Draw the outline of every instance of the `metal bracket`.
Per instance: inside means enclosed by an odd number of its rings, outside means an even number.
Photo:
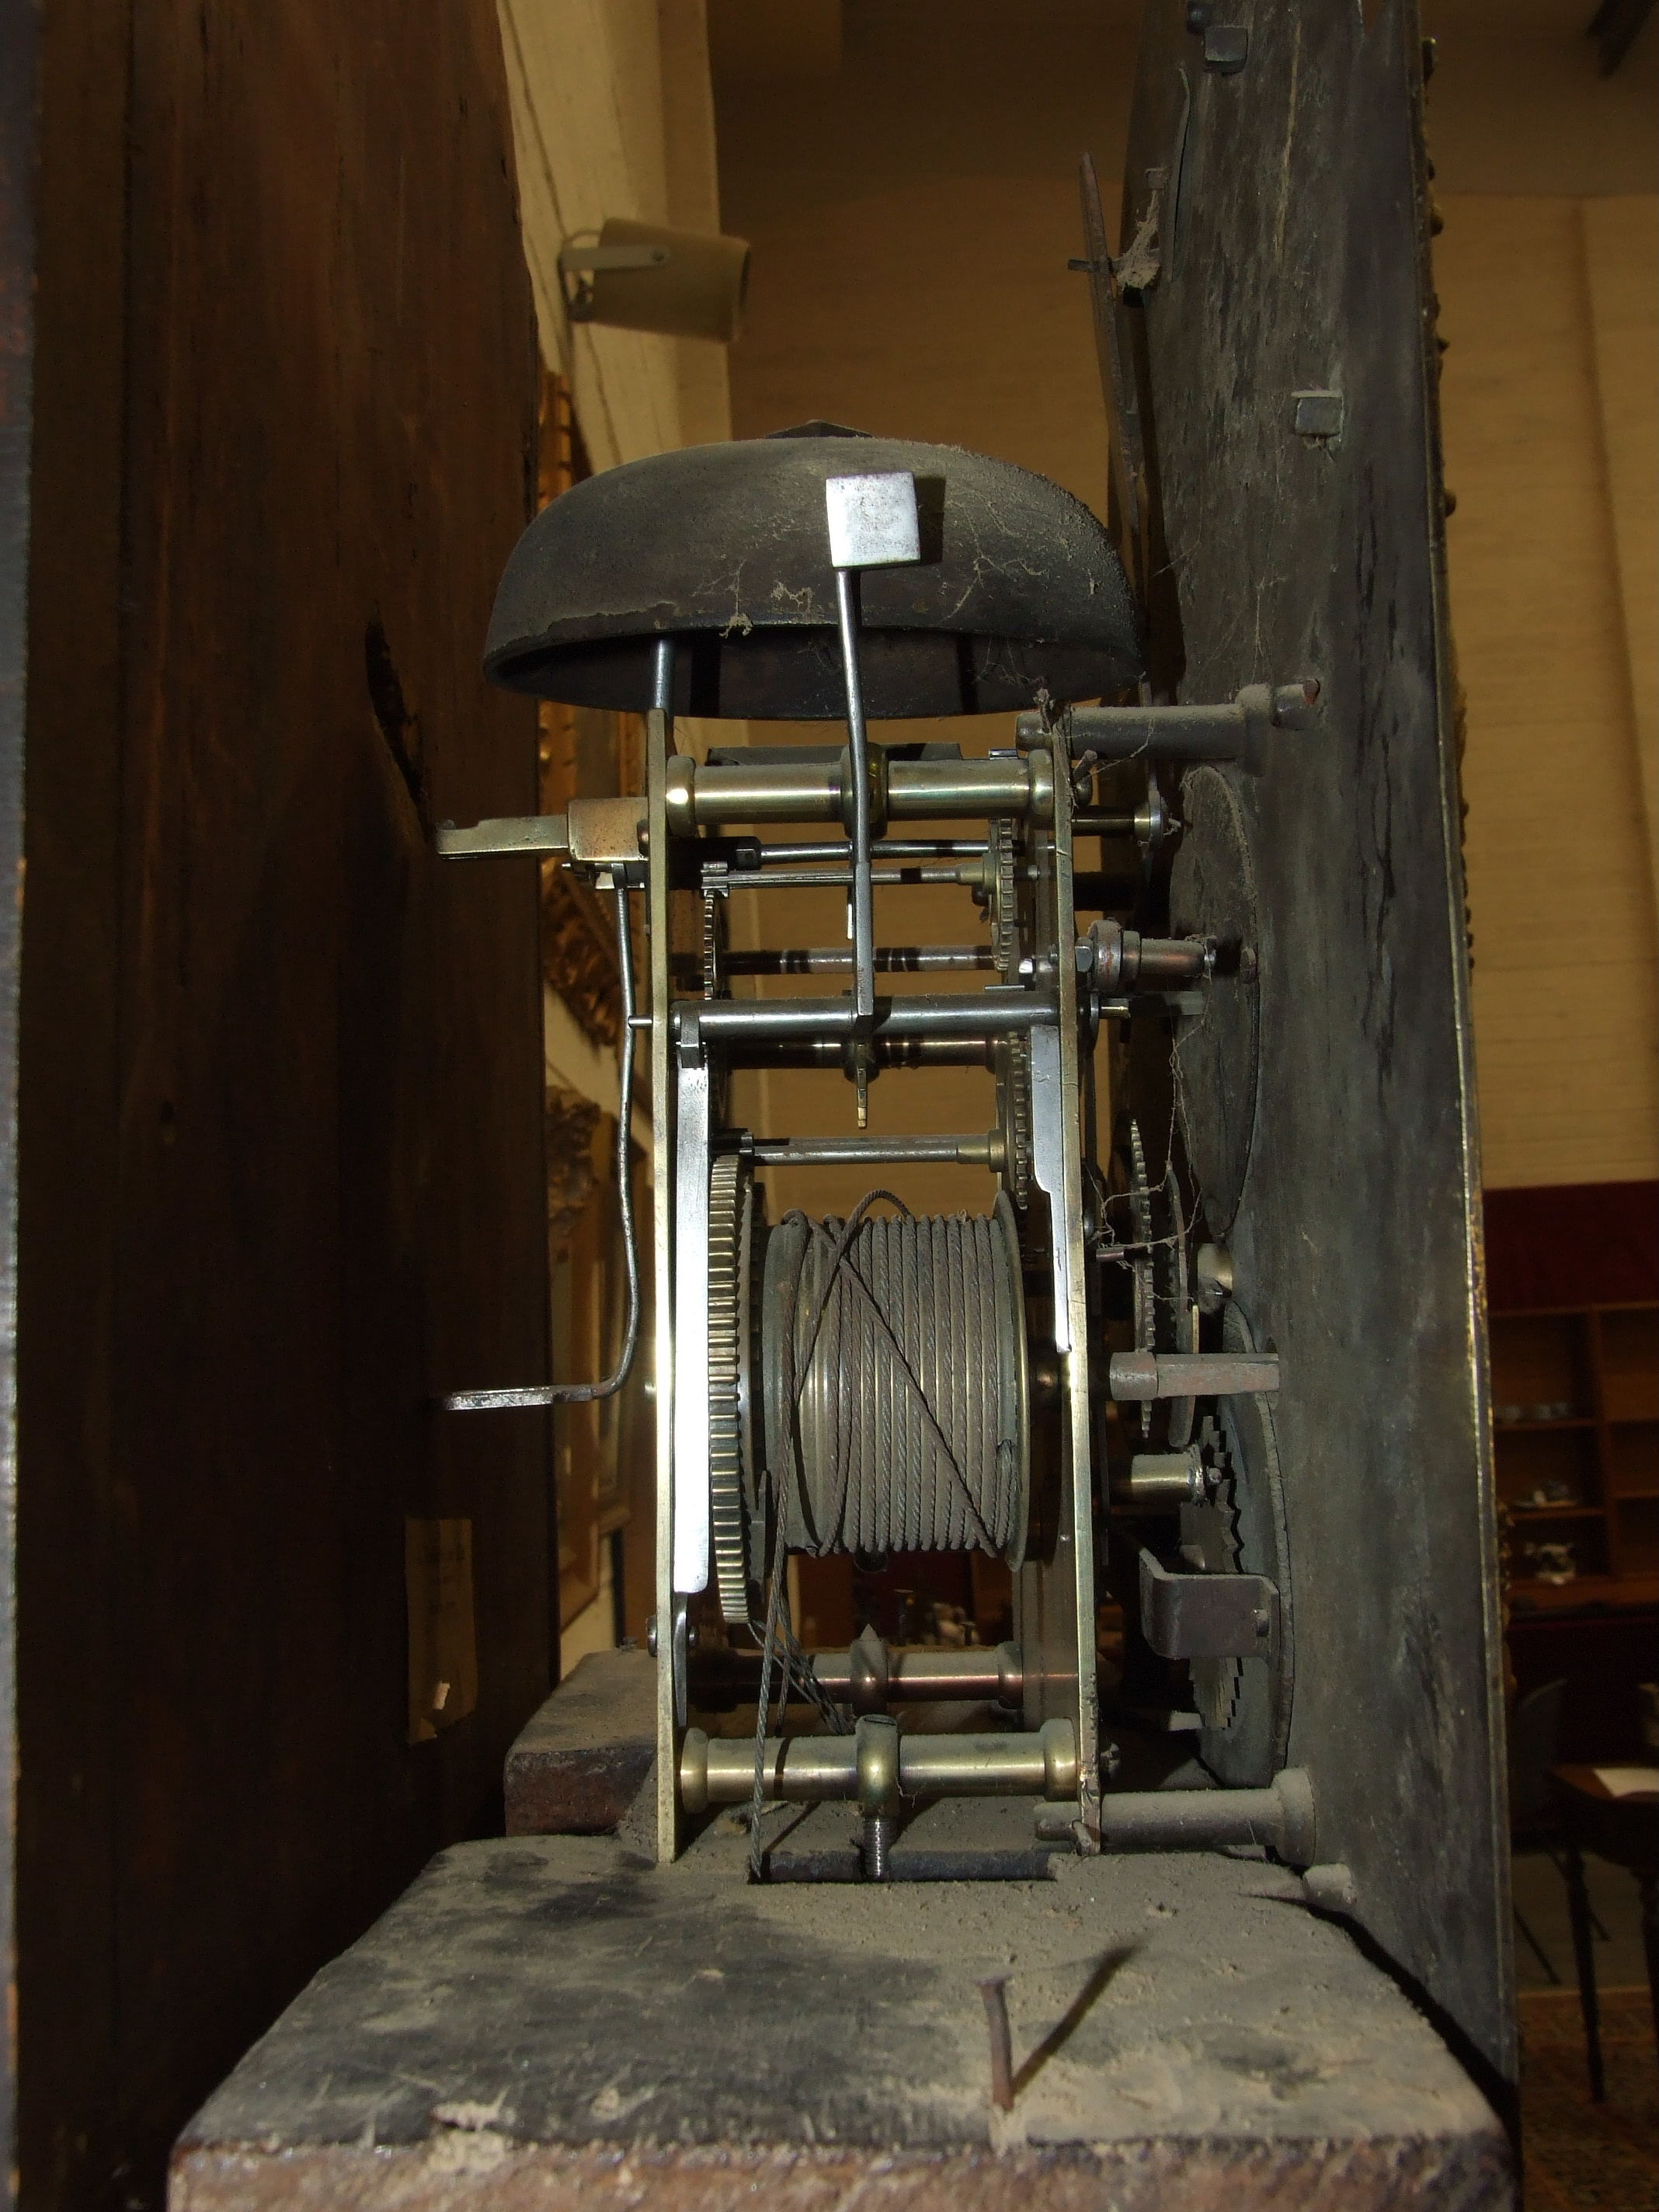
[[[1109,1364],[1109,1388],[1111,1397],[1117,1401],[1142,1402],[1176,1398],[1271,1394],[1279,1389],[1279,1361],[1277,1353],[1158,1353],[1145,1350],[1113,1353]]]
[[[456,859],[521,855],[550,855],[564,858],[570,850],[567,814],[544,816],[488,818],[464,827],[447,821],[438,825],[434,836],[434,849],[441,859]]]
[[[666,265],[672,258],[668,246],[640,242],[623,245],[580,244],[568,240],[562,245],[556,263],[560,288],[568,317],[574,324],[592,321],[595,301],[592,276],[611,272],[658,269]]]
[[[574,799],[564,814],[488,818],[465,827],[447,821],[437,827],[433,842],[440,858],[453,859],[526,855],[555,857],[574,866],[613,867],[639,863],[647,802],[641,796]]]
[[[671,249],[662,245],[634,244],[607,246],[597,244],[586,246],[567,242],[561,249],[557,260],[561,272],[592,273],[665,266],[672,258]]]
[[[1155,1654],[1167,1659],[1263,1656],[1270,1650],[1278,1626],[1279,1591],[1266,1577],[1237,1573],[1171,1573],[1144,1547],[1139,1553],[1140,1624],[1142,1634]]]

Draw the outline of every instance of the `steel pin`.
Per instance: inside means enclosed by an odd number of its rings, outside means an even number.
[[[1012,2111],[1014,2105],[1012,2040],[1006,1996],[1006,1977],[993,1977],[981,1979],[977,1983],[984,2002],[989,2033],[992,2102],[1000,2111]]]

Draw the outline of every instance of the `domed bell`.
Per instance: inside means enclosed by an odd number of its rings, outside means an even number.
[[[872,719],[927,718],[1030,708],[1042,692],[1058,702],[1113,696],[1139,678],[1143,665],[1139,617],[1112,544],[1092,513],[1053,482],[1008,463],[947,447],[872,437],[821,422],[763,439],[685,449],[621,465],[578,483],[544,508],[525,532],[506,565],[489,627],[484,671],[501,686],[574,704],[641,712],[651,705],[655,641],[676,639],[674,708],[693,716],[840,720],[846,710],[823,489],[831,476],[904,471],[915,477],[921,526],[921,562],[861,576],[860,667],[866,714]]]

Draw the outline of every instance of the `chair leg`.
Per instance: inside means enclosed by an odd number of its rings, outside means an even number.
[[[1659,1879],[1651,1869],[1637,1872],[1636,1875],[1640,1898],[1642,1928],[1650,1999],[1655,2018],[1656,2036],[1659,2038],[1659,1904],[1655,1898]]]
[[[1516,1907],[1514,1911],[1515,1923],[1553,1985],[1560,1985],[1561,1978],[1550,1959],[1520,1911]]]
[[[1604,1943],[1611,1941],[1608,1932],[1599,1918],[1593,1905],[1589,1901],[1587,1889],[1586,1900],[1589,1924],[1594,1936]],[[1565,1882],[1570,1880],[1563,1856],[1552,1850],[1548,1854]]]
[[[1582,1856],[1577,1843],[1568,1843],[1565,1871],[1586,2045],[1592,2100],[1601,2102],[1605,2099],[1605,2077],[1599,2027],[1599,2015],[1591,1929],[1591,1919]]]

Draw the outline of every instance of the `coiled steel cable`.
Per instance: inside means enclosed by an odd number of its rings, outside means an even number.
[[[1015,1564],[1024,1553],[1028,1496],[1024,1319],[1017,1242],[1006,1200],[993,1216],[869,1218],[869,1207],[892,1194],[870,1192],[846,1222],[787,1215],[769,1246],[764,1312],[768,1447],[783,1545],[809,1553],[983,1549]]]

